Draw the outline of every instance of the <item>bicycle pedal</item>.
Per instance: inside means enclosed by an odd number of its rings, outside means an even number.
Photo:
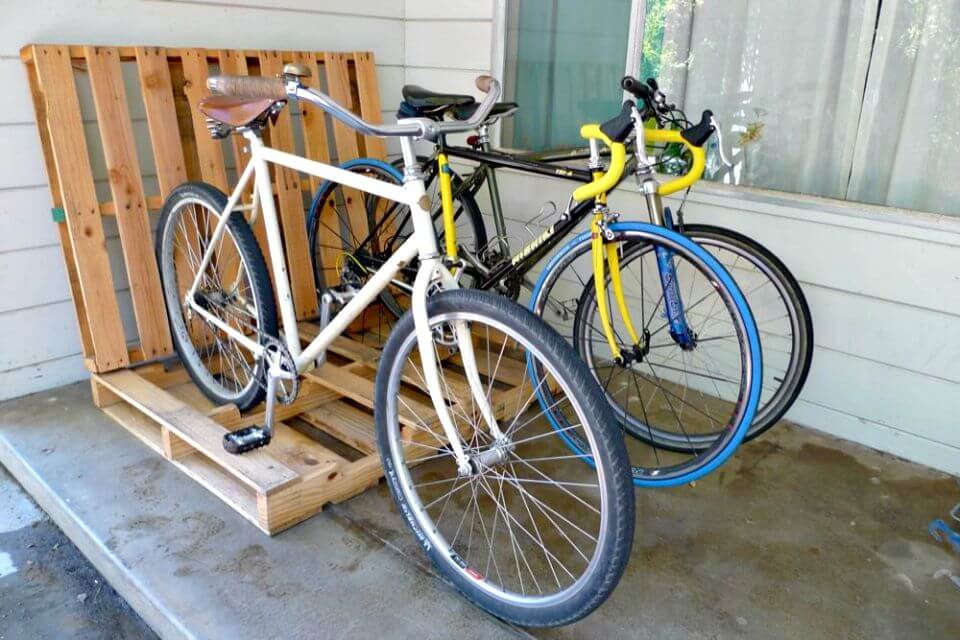
[[[237,455],[268,445],[271,440],[271,431],[265,427],[255,426],[250,426],[238,430],[226,433],[223,437],[223,447],[229,453]]]

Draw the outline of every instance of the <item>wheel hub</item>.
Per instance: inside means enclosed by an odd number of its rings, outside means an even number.
[[[471,475],[480,475],[484,470],[491,469],[504,465],[509,459],[509,455],[514,449],[514,445],[512,441],[507,438],[502,438],[495,442],[485,450],[469,456],[468,458]]]

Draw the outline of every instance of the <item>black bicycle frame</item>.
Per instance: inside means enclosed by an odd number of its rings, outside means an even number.
[[[454,191],[454,198],[465,190],[473,197],[487,180],[496,180],[492,170],[503,168],[585,184],[594,180],[590,170],[554,164],[563,160],[582,158],[582,149],[548,155],[536,160],[530,156],[458,146],[447,146],[441,142],[438,152],[442,151],[449,157],[475,162],[480,165]],[[593,199],[579,203],[564,214],[535,239],[528,243],[509,259],[494,266],[489,273],[481,274],[473,286],[479,289],[489,289],[513,275],[522,276],[528,272],[595,208]],[[431,160],[422,168],[425,185],[429,185],[437,176],[437,163]],[[389,214],[378,220],[361,246],[373,238],[388,218]],[[405,220],[400,221],[396,228],[403,228]]]

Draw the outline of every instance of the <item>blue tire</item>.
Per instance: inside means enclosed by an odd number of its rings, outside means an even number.
[[[625,222],[611,224],[609,228],[621,242],[645,243],[652,247],[663,247],[695,266],[712,284],[728,310],[740,352],[741,376],[738,381],[739,391],[729,423],[683,463],[662,466],[633,464],[633,480],[635,487],[675,486],[696,480],[714,471],[732,455],[744,438],[756,414],[760,402],[762,375],[762,356],[759,335],[752,313],[740,289],[725,268],[705,249],[679,233],[647,223]],[[552,257],[538,279],[530,301],[530,310],[543,317],[553,287],[560,281],[561,275],[575,260],[590,250],[590,232],[584,232],[571,239]],[[583,455],[583,449],[574,438],[570,437],[568,427],[557,414],[548,410],[553,400],[548,388],[538,391],[538,400],[558,434],[573,452]],[[634,423],[618,416],[631,417],[625,407],[613,407],[626,433],[635,434],[627,426]],[[593,292],[593,280],[586,280],[586,296]],[[536,379],[536,371],[530,371],[532,379]],[[583,305],[578,305],[577,314],[581,313]]]

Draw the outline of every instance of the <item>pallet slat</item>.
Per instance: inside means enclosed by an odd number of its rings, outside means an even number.
[[[200,175],[202,180],[211,184],[228,194],[231,190],[227,178],[222,144],[220,140],[213,139],[208,133],[205,122],[205,117],[198,109],[199,102],[210,94],[206,84],[209,74],[209,65],[206,51],[202,49],[183,51],[182,58],[184,80],[183,91],[189,103],[193,129],[193,137],[198,155]]]
[[[129,365],[129,360],[125,338],[108,257],[105,251],[105,237],[89,159],[69,50],[61,46],[32,46],[32,52],[39,88],[43,95],[51,153],[58,173],[49,179],[57,181],[65,210],[73,256],[93,352],[92,356],[99,370],[108,370]]]
[[[113,47],[85,47],[87,65],[107,168],[110,188],[116,209],[116,216],[142,353],[149,359],[166,356],[172,353],[172,345],[158,271],[152,261],[143,259],[153,253],[152,239],[140,169],[118,52]]]
[[[279,215],[283,233],[292,295],[298,319],[316,317],[319,313],[316,289],[309,251],[299,174],[295,171],[275,165],[277,191],[276,195],[279,202]],[[291,153],[295,152],[293,132],[289,109],[283,109],[270,129],[271,147]],[[284,63],[279,51],[263,51],[260,55],[261,75],[271,77],[281,75]]]
[[[166,50],[156,47],[137,47],[136,52],[137,67],[145,109],[148,129],[156,168],[161,197],[165,198],[174,188],[187,180],[187,172],[180,137],[171,75]]]
[[[265,450],[252,451],[242,456],[232,456],[222,448],[222,436],[227,430],[217,423],[199,413],[189,405],[166,391],[148,382],[132,371],[122,370],[94,376],[94,383],[103,385],[140,411],[170,430],[206,456],[234,474],[240,481],[254,489],[269,492],[296,480],[296,474],[284,466]]]
[[[356,73],[356,81],[359,98],[360,114],[364,120],[377,124],[382,123],[381,107],[376,70],[373,55],[368,52],[358,52],[353,54]],[[365,156],[386,160],[386,146],[383,138],[366,135],[363,139],[365,148]]]

